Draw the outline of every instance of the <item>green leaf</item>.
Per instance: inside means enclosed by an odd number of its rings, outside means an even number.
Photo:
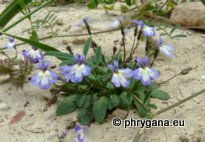
[[[43,55],[48,56],[53,56],[58,58],[62,60],[62,61],[66,60],[70,60],[74,61],[73,56],[72,54],[71,56],[71,54],[58,51],[48,51]]]
[[[91,42],[91,38],[88,38],[85,43],[83,51],[83,53],[85,56],[86,57],[87,57],[87,53],[88,54]]]
[[[96,68],[96,65],[95,65],[90,62],[87,61],[85,62],[87,66],[88,65],[91,69],[92,70]]]
[[[153,109],[157,109],[157,106],[154,104],[148,104],[147,107]]]
[[[110,80],[110,79],[112,75],[111,71],[110,73],[109,73],[102,75],[102,81],[105,82],[109,80]]]
[[[89,125],[91,123],[92,119],[92,113],[90,113],[88,109],[83,107],[83,109],[82,107],[78,113],[78,117],[77,115],[79,122],[83,125]]]
[[[21,10],[22,10],[22,8],[17,0],[15,0],[11,3],[10,3],[0,15],[0,29],[7,25],[8,22],[15,17],[16,14]],[[24,3],[27,4],[33,1],[31,0],[24,0]]]
[[[102,54],[101,47],[97,47],[95,57],[95,61],[97,65],[101,62],[102,56]]]
[[[113,86],[112,82],[109,81],[106,86],[106,88],[110,89],[114,89],[114,84]]]
[[[114,5],[112,4],[113,5],[109,4],[107,5],[103,5],[103,8],[106,10],[113,10],[114,9]]]
[[[159,88],[159,85],[155,82],[153,82],[150,86],[151,89],[153,90]]]
[[[132,101],[132,97],[131,93],[128,93],[124,91],[124,93],[123,91],[120,95],[120,105],[123,109],[127,109],[130,105]]]
[[[87,3],[87,7],[90,9],[93,9],[97,7],[98,5],[98,4],[97,0],[89,0],[88,5]]]
[[[138,81],[132,78],[131,81],[130,85],[130,89],[136,89],[138,85]]]
[[[110,100],[113,106],[116,107],[119,105],[120,101],[120,97],[117,95],[114,94],[110,96]]]
[[[17,0],[22,9],[25,9],[26,5],[24,1],[25,0]]]
[[[153,90],[150,94],[151,97],[156,98],[163,100],[167,100],[171,98],[170,97],[169,94],[161,90]]]
[[[43,50],[44,51],[59,51],[57,49],[48,45],[44,44],[40,42],[35,41],[33,40],[20,37],[9,34],[5,34],[7,35],[22,41],[26,43],[36,47]]]
[[[77,107],[75,102],[73,96],[68,96],[70,97],[66,97],[65,100],[61,101],[59,105],[60,106],[58,106],[56,111],[57,115],[64,115],[72,112],[76,110]]]
[[[171,36],[167,33],[161,33],[160,36]]]
[[[78,118],[80,118],[87,114],[88,109],[83,107],[83,108],[80,109],[78,113]]]
[[[170,32],[170,36],[178,27],[179,26],[176,26],[172,28]]]
[[[98,100],[95,102],[94,101],[93,108],[93,115],[95,120],[100,123],[103,122],[104,119],[106,115],[106,112],[108,104],[108,99],[104,96],[102,97]]]
[[[98,99],[97,93],[96,93],[91,96],[93,96],[92,99],[93,102],[96,102]]]
[[[89,125],[91,123],[92,119],[90,115],[88,114],[85,115],[80,118],[80,123],[83,125]]]
[[[133,3],[133,1],[131,0],[125,0],[125,3],[129,6],[131,6]]]
[[[60,66],[67,65],[75,64],[74,63],[74,59],[73,58],[71,59],[66,60],[62,58],[58,58],[62,61],[60,64]]]
[[[183,37],[187,37],[187,35],[181,34],[173,36],[172,35],[172,39],[181,37],[185,38]]]
[[[86,101],[86,97],[87,97],[85,93],[84,95],[82,95],[76,103],[78,107],[82,107],[85,103]]]
[[[84,106],[85,108],[89,108],[90,107],[92,102],[91,103],[92,100],[91,95],[87,95],[86,100]]]
[[[136,93],[140,95],[145,95],[146,86],[141,85],[136,88]]]
[[[118,61],[119,62],[121,60],[122,56],[120,52],[116,54],[115,55],[113,59],[114,60]]]
[[[35,41],[39,41],[39,39],[36,31],[34,29],[32,32],[31,40]]]
[[[12,28],[24,20],[28,18],[32,15],[37,12],[44,7],[52,2],[54,0],[49,0],[47,1],[32,11],[28,13],[16,21],[10,25],[3,29],[3,32],[5,32]],[[6,10],[10,8],[6,7],[8,8],[4,11],[6,11],[5,13],[3,12],[0,16],[0,21],[2,21],[2,19],[7,18],[5,19],[9,19],[9,21],[12,20],[7,17],[9,15],[13,18],[9,12],[9,14],[7,13],[8,11]],[[19,10],[12,10],[14,9],[10,10],[13,11],[17,12]],[[0,30],[2,26],[3,28],[5,25],[1,26],[3,25],[0,25]],[[8,22],[7,20],[6,24],[8,23]],[[14,15],[16,15],[15,13]],[[6,13],[8,14],[5,14]]]
[[[148,113],[146,109],[145,110],[145,106],[142,105],[144,104],[137,102],[139,101],[135,101],[134,105],[135,105],[140,116],[141,117],[146,117],[147,113]]]
[[[96,79],[95,75],[91,74],[90,74],[86,77],[91,80],[96,80]]]
[[[114,107],[111,102],[112,101],[108,101],[108,105],[107,108],[108,110],[112,110]]]

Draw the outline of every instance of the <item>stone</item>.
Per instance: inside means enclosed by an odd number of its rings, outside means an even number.
[[[186,2],[181,4],[180,4],[177,6],[175,8],[172,12],[171,17],[170,19],[173,23],[178,24],[183,26],[204,27],[205,30],[205,6],[200,2]]]
[[[0,101],[0,111],[4,110],[8,110],[10,108],[6,103],[1,100]]]

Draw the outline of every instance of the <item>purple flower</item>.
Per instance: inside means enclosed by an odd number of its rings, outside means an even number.
[[[66,65],[62,66],[61,65],[60,69],[59,69],[62,75],[62,80],[66,82],[69,82],[71,78],[69,72],[70,74],[70,67]]]
[[[130,83],[129,77],[130,79],[132,76],[132,70],[128,68],[124,69],[119,69],[119,66],[117,61],[113,61],[115,62],[113,64],[109,64],[108,66],[109,68],[113,73],[111,81],[112,81],[112,82],[115,86],[116,87],[121,87],[119,86],[128,87]]]
[[[160,37],[158,41],[157,41],[159,49],[161,53],[166,55],[167,56],[171,58],[173,57],[173,53],[174,49],[172,45],[168,44],[169,45],[164,45],[163,43],[163,39]]]
[[[5,43],[4,48],[14,48],[16,45],[16,43],[13,37],[8,36],[7,39],[8,37],[8,42]]]
[[[120,23],[118,19],[117,21],[116,17],[113,21],[112,19],[111,28],[115,28],[120,26]]]
[[[88,66],[84,64],[85,60],[85,56],[83,55],[79,55],[75,54],[74,57],[74,59],[76,64],[69,66],[65,66],[67,65],[60,67],[60,72],[62,73],[63,77],[62,79],[66,82],[70,81],[71,79],[71,81],[76,83],[81,82],[82,82],[84,76],[85,76],[89,75],[91,71],[90,67],[88,67]]]
[[[115,28],[120,27],[121,23],[124,21],[124,17],[122,15],[119,19],[119,20],[115,18],[116,19],[113,19],[111,24],[111,28]]]
[[[85,21],[88,23],[91,22],[91,17],[89,16],[86,17],[77,22],[74,26],[79,28],[83,26],[85,26],[84,20]]]
[[[32,63],[36,63],[43,60],[44,58],[43,53],[42,52],[38,50],[34,47],[34,48],[28,51],[25,51],[25,49],[22,53],[24,57],[24,58],[30,60]]]
[[[77,136],[76,141],[79,142],[84,142],[85,141],[84,136],[84,132],[83,127],[82,129],[80,125],[76,125],[74,129],[75,133],[76,131]]]
[[[156,32],[156,29],[153,27],[146,26],[143,21],[133,20],[131,20],[131,22],[136,24],[141,28],[142,28],[144,36],[148,37],[152,37],[155,36]]]
[[[38,64],[38,68],[42,70],[41,71],[33,76],[31,79],[32,85],[37,85],[42,89],[46,89],[50,88],[51,85],[56,82],[58,77],[56,73],[49,70],[48,71],[49,62],[47,61],[43,62],[44,63],[40,62]]]
[[[136,61],[139,66],[139,68],[133,71],[133,77],[138,80],[141,80],[142,84],[145,85],[150,85],[154,79],[158,78],[159,76],[159,72],[155,70],[150,68],[146,65],[148,65],[148,56],[145,56],[144,59],[138,58],[137,57]]]

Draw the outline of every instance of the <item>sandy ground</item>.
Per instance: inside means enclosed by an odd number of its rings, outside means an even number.
[[[62,117],[57,117],[55,113],[57,104],[53,105],[46,111],[44,111],[47,102],[45,101],[43,96],[49,96],[49,92],[40,90],[29,83],[26,84],[23,90],[17,90],[9,83],[0,85],[0,99],[9,105],[10,109],[4,111],[0,111],[0,142],[59,142],[58,136],[60,135],[71,122],[76,120],[76,112]],[[169,101],[165,102],[154,100],[160,108],[166,107],[204,88],[205,82],[203,78],[205,65],[204,63],[205,55],[205,38],[202,37],[203,33],[201,33],[185,30],[178,30],[177,33],[191,33],[187,38],[183,38],[171,40],[165,37],[167,43],[171,43],[175,48],[174,58],[170,59],[159,57],[154,67],[161,72],[161,76],[157,81],[159,82],[167,79],[185,68],[198,66],[195,70],[191,71],[187,76],[180,76],[163,85],[161,89],[166,90],[172,97]],[[157,119],[184,119],[186,122],[186,126],[182,128],[157,128],[147,129],[141,138],[141,142],[205,142],[205,99],[204,95],[202,95],[176,108],[158,116]],[[103,10],[94,10],[90,11],[84,8],[74,5],[69,5],[61,7],[49,7],[37,13],[33,16],[34,20],[42,18],[49,12],[55,13],[62,25],[57,27],[66,34],[79,33],[83,32],[74,28],[67,29],[71,26],[80,19],[91,15],[94,19],[91,25],[95,30],[101,30],[109,28],[110,21],[115,16],[106,15]],[[132,142],[139,128],[131,128],[125,129],[122,127],[113,127],[111,123],[113,117],[109,117],[106,122],[101,125],[94,123],[86,132],[86,142]],[[114,41],[120,39],[120,35],[119,32],[115,32],[92,36],[94,40],[102,46],[104,52],[109,55],[114,45]],[[82,45],[72,44],[77,39],[86,39],[85,35],[84,37],[73,38],[56,38],[51,40],[47,40],[44,42],[64,51],[67,45],[73,46],[75,52],[78,53],[82,51]],[[28,35],[21,32],[29,27],[28,21],[25,21],[8,32],[19,35]],[[13,116],[23,110],[26,114],[19,123],[12,125],[8,125]],[[63,140],[66,142],[72,142],[72,132]],[[139,118],[133,110],[129,114],[128,118]],[[132,42],[131,34],[128,34],[127,38],[127,42],[129,46]],[[40,36],[45,36],[47,29],[45,28],[40,30]],[[23,49],[30,48],[27,44],[18,48],[19,52]],[[6,38],[4,37],[0,37],[0,46],[2,46]],[[0,3],[0,12],[4,9],[5,5]],[[11,50],[6,50],[11,56],[14,52]],[[140,49],[137,54],[144,53]],[[27,101],[29,103],[25,108],[24,105]],[[49,59],[56,61],[53,57]],[[114,12],[112,13],[119,14],[119,12]],[[4,58],[1,54],[0,58]],[[20,16],[19,14],[16,19]]]

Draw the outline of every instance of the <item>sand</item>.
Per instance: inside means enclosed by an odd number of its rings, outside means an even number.
[[[56,111],[57,104],[53,105],[44,111],[47,103],[44,98],[45,96],[50,97],[49,91],[41,91],[38,87],[32,86],[30,82],[27,82],[23,90],[17,90],[9,83],[0,84],[0,99],[8,105],[10,109],[0,111],[0,142],[59,142],[59,137],[65,129],[71,122],[76,120],[76,112],[60,117],[56,116],[55,109]],[[156,102],[159,109],[166,107],[202,89],[204,89],[205,83],[204,77],[205,73],[204,69],[205,67],[204,61],[205,57],[205,41],[204,34],[199,32],[184,30],[177,30],[177,33],[190,33],[186,38],[172,39],[165,37],[166,43],[170,43],[175,47],[174,58],[170,59],[160,56],[155,63],[154,68],[159,70],[161,74],[157,82],[160,82],[165,80],[187,67],[198,67],[187,75],[183,76],[180,76],[161,86],[161,89],[165,90],[170,94],[171,99],[167,101],[162,101],[153,99],[153,102]],[[141,138],[140,142],[205,142],[205,102],[205,97],[204,94],[178,107],[156,117],[156,119],[168,119],[172,120],[177,119],[184,119],[186,122],[186,126],[181,128],[177,127],[171,128],[157,128],[147,129]],[[110,19],[116,18],[113,16],[105,14],[104,10],[100,9],[90,11],[83,7],[71,4],[71,5],[55,7],[48,7],[35,14],[33,17],[34,20],[43,18],[49,12],[54,13],[58,18],[61,24],[55,28],[60,28],[61,33],[68,34],[86,32],[85,30],[76,29],[73,25],[80,19],[90,15],[94,19],[91,24],[92,29],[97,31],[109,28]],[[132,142],[139,128],[131,128],[125,129],[122,127],[117,127],[112,126],[112,116],[111,116],[102,124],[93,123],[90,127],[86,129],[86,142]],[[84,40],[88,37],[84,36],[82,37],[72,37],[56,38],[44,41],[46,43],[64,51],[66,51],[66,46],[70,45],[76,53],[82,53],[83,44],[73,44],[76,39],[80,39]],[[107,33],[93,36],[93,39],[102,46],[104,54],[111,55],[110,51],[114,45],[114,41],[120,39],[119,31],[117,32]],[[26,32],[22,33],[23,30],[29,28],[29,24],[27,20],[7,32],[18,35],[27,36]],[[8,125],[13,116],[21,111],[25,111],[25,115],[19,123],[11,125]],[[71,131],[63,141],[64,142],[72,142],[73,132]],[[31,48],[28,45],[18,46],[19,55],[22,59],[21,50]],[[139,119],[134,110],[131,110],[127,118],[132,118]],[[47,28],[39,29],[39,35],[42,37],[46,35]],[[128,45],[132,43],[131,32],[127,37],[127,41]],[[0,47],[7,40],[3,35],[0,39]],[[4,51],[12,56],[14,55],[14,51],[9,49]],[[144,51],[139,49],[137,55],[142,56]],[[5,4],[0,4],[0,11],[4,10]],[[57,59],[48,57],[48,59],[52,60],[55,65]],[[110,13],[120,14],[116,10]],[[19,14],[13,21],[21,16]],[[1,81],[6,78],[7,77],[1,77]],[[24,107],[27,101],[29,104],[25,107]],[[143,48],[143,43],[141,43],[141,48]],[[1,59],[5,57],[0,55]],[[120,46],[118,42],[116,46]],[[61,96],[58,100],[62,100]]]

